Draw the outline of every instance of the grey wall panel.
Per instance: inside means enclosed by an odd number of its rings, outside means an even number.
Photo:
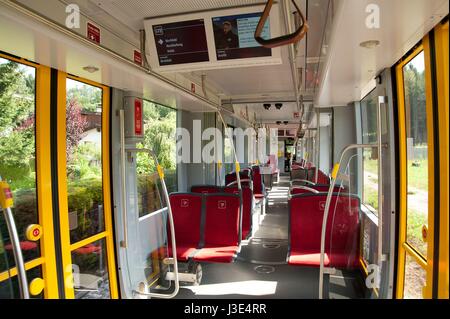
[[[342,152],[344,148],[351,144],[357,144],[357,138],[355,120],[355,108],[354,103],[346,106],[334,107],[333,126],[334,147],[333,151],[333,155],[335,162],[339,161]],[[344,158],[343,164],[348,163],[349,159],[353,157],[349,166],[349,170],[351,177],[351,181],[352,187],[351,191],[356,192],[357,174],[357,160],[352,156],[356,154],[356,150],[352,152],[348,152]],[[341,167],[341,173],[347,168],[345,167]]]

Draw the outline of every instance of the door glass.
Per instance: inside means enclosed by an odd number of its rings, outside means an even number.
[[[110,298],[109,281],[107,266],[106,249],[105,240],[104,239],[91,243],[83,247],[75,249],[72,253],[75,299],[105,299]]]
[[[38,223],[38,217],[36,183],[35,113],[35,89],[36,69],[28,66],[5,59],[0,58],[0,176],[9,183],[14,197],[14,203],[13,212],[23,254],[24,260],[28,261],[40,257],[39,246],[34,242],[27,241],[25,237],[25,231],[28,225]],[[3,214],[0,214],[0,230],[4,236],[3,250],[8,258],[10,268],[15,265],[12,248]]]
[[[424,51],[409,62],[403,69],[405,102],[407,150],[407,242],[423,256],[426,258],[427,254],[427,244],[422,238],[422,231],[423,227],[428,225],[428,145],[425,82],[425,68]],[[407,267],[406,273],[410,272]]]
[[[363,151],[363,204],[369,207],[374,214],[377,214],[378,208],[378,150],[375,146],[374,148],[365,148]],[[374,90],[361,101],[362,133],[362,140],[363,144],[377,144],[377,104],[376,100],[378,96],[376,90]]]
[[[405,270],[404,291],[404,299],[423,299],[423,289],[426,283],[426,272],[423,267],[418,264],[412,256],[407,253],[406,256]]]
[[[10,276],[8,272],[10,268],[3,241],[3,237],[1,229],[0,230],[0,274],[5,275],[4,278],[0,278],[0,299],[9,299],[13,298],[14,294],[13,293],[13,288]]]
[[[99,233],[105,230],[103,210],[102,154],[102,89],[67,78],[66,132],[66,148],[69,216],[71,244]]]

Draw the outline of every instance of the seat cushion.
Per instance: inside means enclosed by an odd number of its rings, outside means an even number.
[[[238,246],[226,246],[222,247],[207,247],[203,248],[194,255],[194,261],[200,262],[221,263],[231,263],[237,255]]]
[[[195,245],[177,245],[176,250],[177,248],[177,257],[178,261],[185,262],[193,255],[196,250],[196,249]],[[172,252],[172,248],[170,244],[169,243],[168,251],[169,257],[173,257]]]
[[[290,265],[303,266],[307,266],[320,267],[320,253],[312,252],[307,252],[291,251],[290,255],[288,259],[288,264]],[[329,260],[328,254],[325,254],[324,265],[325,266],[329,266],[330,263]]]
[[[359,261],[354,258],[354,254],[344,253],[333,253],[330,260],[330,255],[327,253],[325,253],[324,264],[325,267],[330,267],[343,268],[354,269],[358,268],[359,264],[358,263]],[[314,252],[307,252],[292,251],[288,259],[288,265],[303,266],[320,267],[320,253]]]

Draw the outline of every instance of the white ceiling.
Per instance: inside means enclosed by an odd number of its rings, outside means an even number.
[[[295,95],[287,47],[283,47],[282,52],[283,64],[274,66],[256,66],[244,68],[223,69],[199,72],[193,72],[184,75],[200,78],[201,74],[206,74],[208,85],[216,89],[223,98],[228,99],[243,95],[258,98],[270,98],[275,96],[279,99],[280,94],[285,95],[287,100],[292,100]],[[144,19],[159,16],[183,14],[195,11],[223,9],[227,8],[260,4],[264,4],[267,0],[168,0],[164,1],[134,0],[87,0],[103,10],[130,28],[136,30],[142,29]],[[299,44],[297,58],[298,67],[303,69],[303,87],[305,90],[306,68],[306,48],[314,58],[319,53],[324,24],[323,18],[326,14],[329,0],[308,0],[308,11],[310,31],[304,41]],[[307,0],[297,0],[297,5],[306,13]],[[279,19],[282,29],[285,30],[283,13]]]
[[[332,30],[330,49],[318,96],[315,102],[319,106],[326,107],[340,105],[345,105],[353,101],[359,101],[371,80],[385,68],[390,68],[430,31],[441,19],[448,15],[449,9],[448,0],[336,0],[338,7]],[[370,29],[366,27],[365,21],[368,15],[366,8],[368,4],[375,4],[379,6],[381,20],[379,29]],[[380,46],[374,49],[361,48],[360,43],[369,40],[377,40],[381,42]]]
[[[274,123],[277,121],[283,121],[287,120],[291,122],[298,122],[299,120],[294,118],[294,112],[298,112],[296,103],[291,102],[283,103],[282,109],[277,110],[274,102],[267,102],[271,104],[271,108],[269,110],[265,110],[262,103],[238,104],[234,105],[235,112],[240,110],[242,108],[248,107],[249,112],[251,118],[253,111],[256,115],[256,119],[258,123]],[[253,118],[250,119],[253,120]]]
[[[100,7],[114,17],[137,31],[144,28],[143,21],[146,18],[182,14],[193,12],[204,11],[208,10],[259,4],[267,2],[264,0],[150,0],[88,0]]]
[[[282,48],[282,56],[283,64],[279,65],[273,65],[253,67],[243,67],[228,69],[220,69],[201,72],[207,75],[207,81],[213,82],[213,85],[220,90],[219,94],[225,95],[225,99],[240,95],[265,95],[278,92],[290,92],[293,96],[294,89],[288,55],[286,47]]]
[[[48,26],[5,6],[0,2],[0,50],[72,74],[116,88],[138,92],[145,97],[162,104],[175,108],[185,109],[191,111],[201,111],[212,110],[208,105],[193,96],[162,81],[157,78],[97,50],[92,46],[84,46],[78,41]],[[99,66],[100,72],[92,73],[80,71],[81,67],[90,64]]]

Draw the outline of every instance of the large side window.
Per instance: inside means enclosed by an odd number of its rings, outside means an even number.
[[[28,225],[40,223],[38,210],[37,193],[36,136],[36,68],[0,57],[0,178],[9,183],[13,194],[15,204],[13,208],[14,218],[19,236],[20,244],[25,262],[37,264],[33,267],[26,267],[29,280],[42,276],[40,261],[41,254],[39,242],[33,242],[28,240],[25,234]],[[12,269],[16,266],[13,254],[13,249],[4,215],[0,213],[0,239],[0,298],[19,298],[19,289],[17,276],[13,274]],[[42,293],[31,297],[43,297]]]
[[[362,201],[367,206],[375,213],[378,211],[378,168],[377,147],[363,150],[363,186]],[[361,103],[362,143],[367,144],[372,144],[376,145],[377,141],[377,96],[375,91],[373,91],[362,100]]]
[[[223,154],[224,158],[224,162],[225,174],[227,174],[233,171],[234,169],[234,165],[235,161],[233,145],[235,142],[235,135],[229,136],[226,131],[224,127],[223,139],[224,137],[224,145],[223,143],[224,150]],[[227,125],[228,127],[228,133],[229,131],[232,135],[234,131],[234,126]]]
[[[167,187],[169,193],[178,191],[176,163],[176,141],[175,137],[177,120],[177,113],[174,109],[150,102],[144,100],[144,111],[143,115],[144,119],[145,135],[143,142],[138,147],[147,148],[153,150],[157,157],[160,164],[164,169],[165,173],[165,180]],[[141,153],[137,153],[137,160],[138,195],[139,216],[141,217],[164,207],[162,190],[155,163],[147,154]]]

